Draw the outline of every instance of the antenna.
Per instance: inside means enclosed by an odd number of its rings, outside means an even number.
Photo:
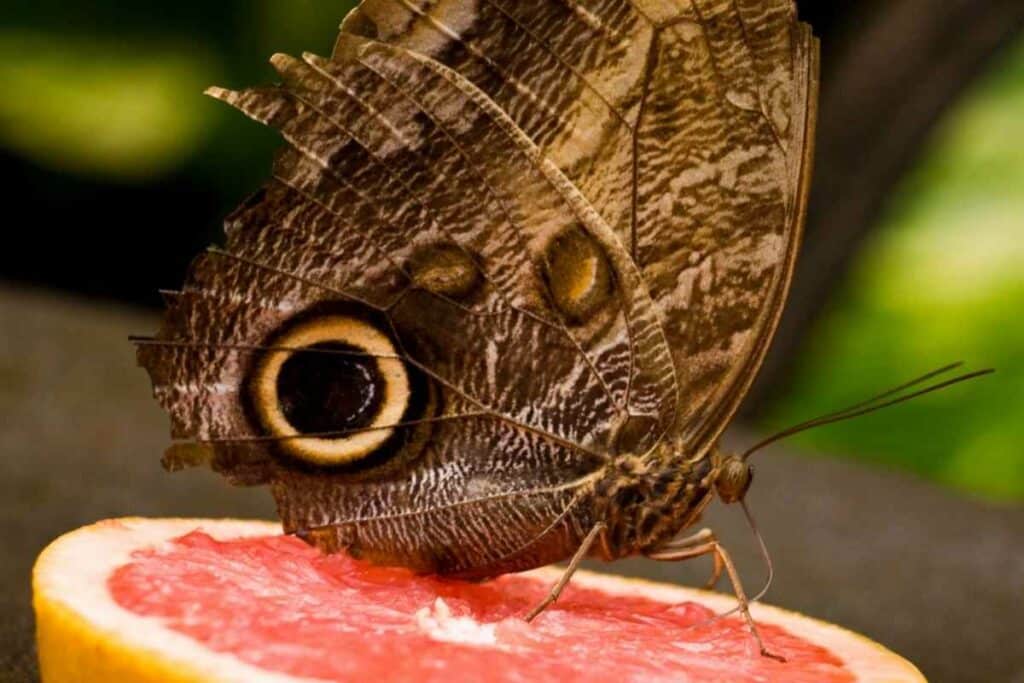
[[[861,417],[974,379],[993,374],[996,370],[990,369],[971,372],[901,396],[902,392],[911,389],[939,376],[946,374],[965,365],[961,362],[938,369],[867,400],[841,410],[799,424],[782,431],[754,445],[740,457],[744,461],[757,452],[772,444],[800,433],[820,427]]]

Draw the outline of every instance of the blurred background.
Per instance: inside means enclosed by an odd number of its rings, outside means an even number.
[[[772,599],[859,628],[912,656],[938,680],[1024,680],[1024,655],[1008,627],[1024,599],[1024,321],[1024,4],[1018,0],[869,0],[799,3],[802,16],[813,24],[824,45],[823,97],[817,167],[806,249],[778,341],[733,438],[740,441],[828,412],[951,361],[998,367],[998,376],[873,416],[803,435],[759,463],[766,532],[781,538],[796,567]],[[200,94],[207,85],[243,86],[273,79],[265,58],[274,52],[331,51],[339,20],[354,3],[337,0],[181,0],[173,3],[46,0],[6,0],[0,25],[0,185],[5,213],[0,269],[0,527],[24,549],[24,557],[2,560],[11,582],[9,654],[12,681],[33,677],[26,576],[40,545],[65,529],[106,516],[133,514],[271,514],[265,493],[231,491],[202,472],[165,479],[157,467],[167,424],[149,399],[146,375],[135,369],[127,335],[154,330],[160,289],[177,287],[193,254],[221,238],[220,219],[265,179],[277,137]],[[844,531],[865,544],[855,557],[816,544],[838,544]],[[874,604],[876,580],[905,613],[895,616]],[[962,628],[934,623],[922,631],[925,608]],[[860,586],[846,602],[834,595],[842,585]],[[827,566],[809,558],[823,553],[834,560]],[[931,595],[922,571],[937,578]],[[905,560],[880,554],[908,549]],[[897,529],[889,544],[877,534]],[[946,560],[970,554],[961,566]]]

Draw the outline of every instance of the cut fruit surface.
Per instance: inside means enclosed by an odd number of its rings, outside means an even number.
[[[912,665],[879,645],[843,629],[774,608],[756,604],[753,611],[769,649],[787,658],[784,664],[760,656],[740,619],[709,620],[717,613],[733,609],[736,601],[726,596],[582,572],[560,602],[529,625],[521,619],[545,595],[558,571],[546,570],[475,584],[414,575],[406,570],[376,567],[344,556],[325,557],[271,524],[225,521],[130,519],[106,522],[71,533],[52,544],[38,560],[34,578],[40,661],[44,683],[235,681],[250,683],[309,681],[560,681],[688,681],[746,681],[911,683],[925,680]]]

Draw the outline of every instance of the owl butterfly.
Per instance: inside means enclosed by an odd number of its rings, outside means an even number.
[[[165,324],[139,351],[178,440],[164,458],[169,470],[206,463],[238,485],[270,485],[286,530],[321,548],[422,571],[481,578],[590,555],[609,560],[639,554],[668,561],[713,554],[719,572],[732,563],[711,532],[682,537],[717,493],[725,502],[741,501],[751,480],[745,461],[723,454],[716,445],[762,363],[788,292],[805,215],[816,103],[818,45],[790,0],[365,0],[345,21],[333,56],[273,57],[282,85],[235,92],[214,88],[208,93],[281,132],[288,144],[275,161],[272,180],[226,221],[227,245],[195,260],[182,291],[169,294]]]

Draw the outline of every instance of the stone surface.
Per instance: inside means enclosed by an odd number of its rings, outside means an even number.
[[[1024,681],[1024,655],[1019,630],[1024,581],[1024,510],[987,506],[904,476],[833,460],[794,455],[778,450],[758,456],[758,472],[750,502],[776,559],[777,579],[767,601],[856,629],[906,655],[935,681]],[[29,579],[34,558],[50,540],[69,530],[104,518],[133,515],[266,517],[274,513],[266,491],[232,489],[204,470],[166,476],[158,462],[167,441],[167,420],[151,399],[147,377],[136,367],[128,335],[152,333],[157,321],[151,315],[42,293],[0,288],[0,532],[9,544],[0,565],[4,588],[0,601],[0,680],[36,681]],[[765,573],[739,510],[715,506],[707,517],[734,554],[752,592]],[[664,565],[635,560],[604,568],[669,581],[702,584],[708,568],[705,564]]]

